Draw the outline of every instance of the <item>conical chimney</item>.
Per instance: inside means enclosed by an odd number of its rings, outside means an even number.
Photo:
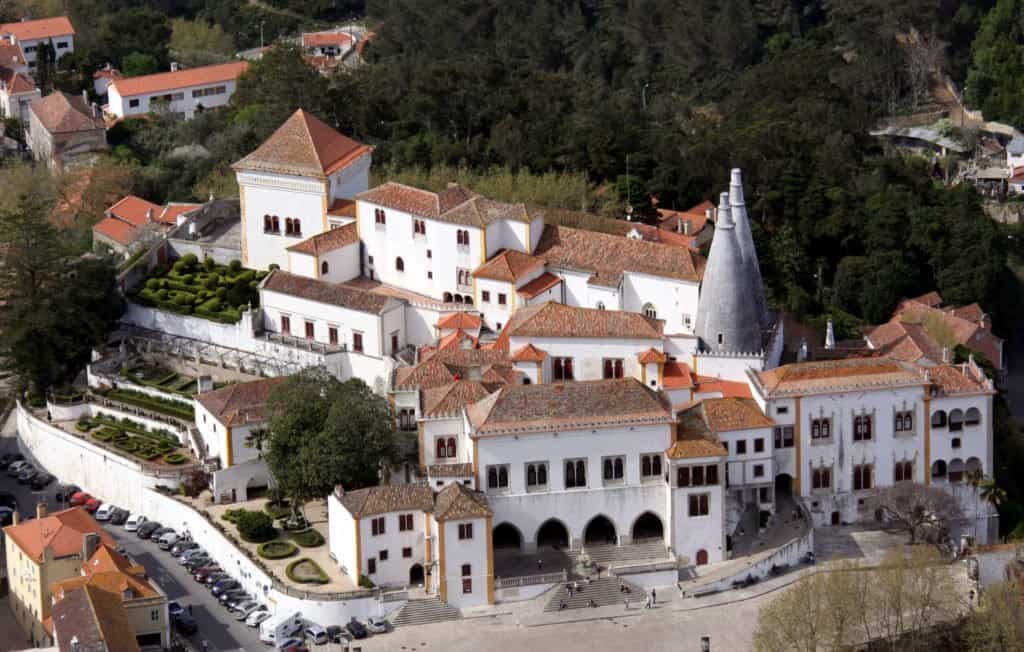
[[[825,340],[825,348],[828,350],[834,350],[836,345],[833,321],[829,318],[827,322]]]
[[[746,208],[742,180],[742,171],[738,168],[733,168],[731,174],[729,196],[732,218],[736,226],[737,238],[743,257],[743,262],[746,267],[751,278],[752,289],[753,293],[751,299],[755,302],[760,328],[765,329],[768,323],[768,314],[761,273]]]

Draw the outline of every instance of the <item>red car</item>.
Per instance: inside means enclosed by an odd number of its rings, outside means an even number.
[[[99,508],[103,502],[96,498],[90,498],[84,505],[84,509],[91,514],[94,514]]]
[[[78,506],[86,504],[86,503],[94,498],[88,493],[83,491],[79,491],[72,495],[68,503],[72,506]]]

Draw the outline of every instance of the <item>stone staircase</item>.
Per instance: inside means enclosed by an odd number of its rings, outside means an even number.
[[[649,542],[617,546],[613,545],[586,545],[584,550],[591,560],[603,567],[620,566],[631,564],[639,564],[671,560],[672,558],[661,540]]]
[[[625,603],[626,594],[622,592],[621,587],[624,583],[630,590],[629,597],[632,604],[639,605],[643,603],[645,596],[644,590],[636,585],[617,577],[604,577],[592,581],[588,584],[582,582],[578,582],[578,589],[574,591],[571,598],[564,583],[559,585],[544,608],[544,612],[556,612],[560,610],[560,606],[563,600],[567,609],[588,608],[591,600],[599,607]]]
[[[461,618],[460,611],[435,597],[417,599],[410,599],[391,620],[393,626],[398,627],[410,625],[419,625],[453,620]]]

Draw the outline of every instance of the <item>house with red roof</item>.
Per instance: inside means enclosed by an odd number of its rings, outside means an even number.
[[[185,119],[191,119],[197,111],[214,108],[227,104],[236,87],[237,80],[248,68],[248,61],[234,61],[228,63],[185,69],[173,64],[170,71],[156,74],[114,79],[107,87],[108,103],[104,111],[118,119],[146,114],[159,109],[182,115]]]
[[[136,196],[130,195],[121,199],[105,211],[104,216],[93,228],[93,248],[110,250],[127,256],[137,243],[145,242],[174,228],[188,214],[200,208],[201,204],[185,203],[170,203],[163,207]]]
[[[90,164],[99,153],[107,150],[106,127],[97,107],[89,103],[87,95],[72,95],[56,90],[46,97],[34,100],[30,105],[27,141],[35,159],[46,163],[51,169],[60,170]]]
[[[75,31],[69,18],[65,16],[54,17],[32,20],[24,19],[18,22],[0,24],[0,39],[16,44],[20,47],[25,60],[30,67],[34,68],[39,46],[43,43],[48,43],[53,47],[55,60],[59,60],[62,56],[74,52],[74,39]]]
[[[19,47],[8,41],[0,40],[0,117],[19,119],[24,125],[29,122],[29,105],[41,96],[40,90],[36,87]]]

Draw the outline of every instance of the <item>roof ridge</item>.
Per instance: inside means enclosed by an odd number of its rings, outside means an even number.
[[[322,169],[326,167],[321,157],[310,129],[309,119],[309,115],[302,107],[297,110],[298,117],[301,119],[302,126],[305,132],[309,145],[313,151],[314,157],[319,165]]]

